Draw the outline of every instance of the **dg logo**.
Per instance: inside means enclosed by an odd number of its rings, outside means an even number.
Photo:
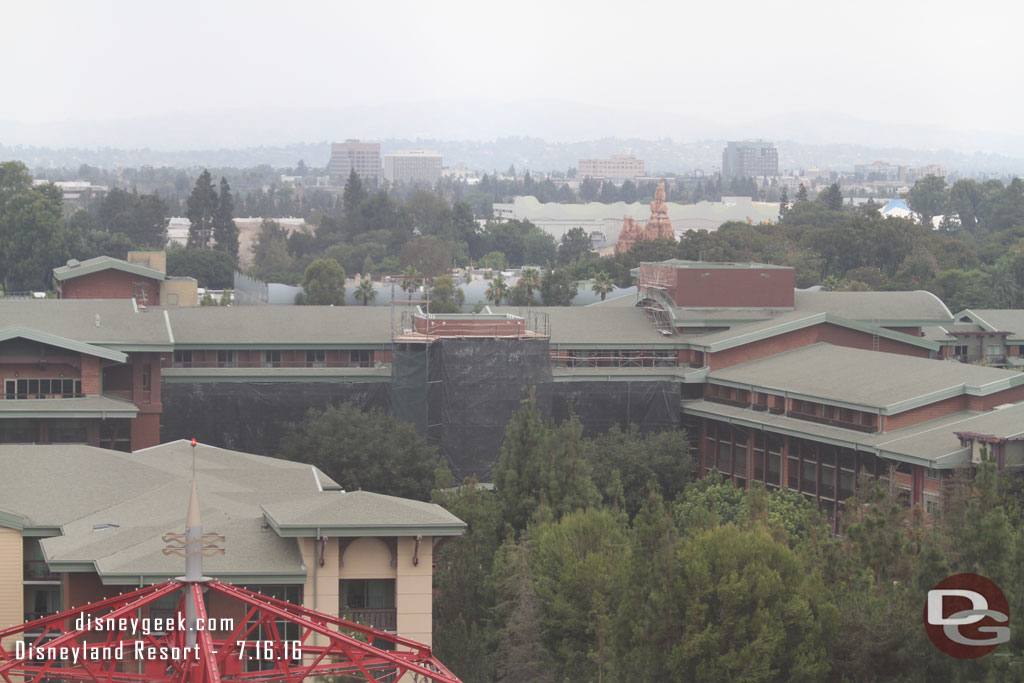
[[[971,573],[961,573],[949,577],[938,583],[928,594],[923,616],[927,634],[938,649],[950,656],[962,659],[972,659],[984,656],[993,651],[998,645],[1009,641],[1010,637],[1008,601],[1002,591],[994,582],[980,575]]]

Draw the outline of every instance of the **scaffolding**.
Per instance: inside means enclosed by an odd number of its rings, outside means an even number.
[[[650,321],[662,336],[673,336],[675,333],[667,303],[671,300],[671,293],[673,282],[674,268],[651,263],[641,263],[639,269],[636,305],[645,311]]]

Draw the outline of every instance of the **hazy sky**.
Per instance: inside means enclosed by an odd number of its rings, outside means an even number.
[[[6,65],[0,101],[0,120],[33,123],[123,119],[185,113],[270,108],[292,111],[368,104],[423,105],[432,101],[558,101],[586,106],[616,107],[627,111],[673,113],[715,122],[740,122],[793,113],[827,113],[892,124],[920,124],[1019,135],[1024,107],[1024,60],[1019,32],[1024,13],[1019,2],[762,2],[515,1],[511,2],[262,2],[107,2],[5,2],[0,28],[0,56]],[[530,130],[506,130],[501,135],[529,134]],[[651,139],[669,134],[652,129]],[[395,138],[414,133],[395,129]]]

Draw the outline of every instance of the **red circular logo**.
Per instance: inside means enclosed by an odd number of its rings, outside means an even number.
[[[946,654],[956,658],[967,659],[979,658],[988,654],[1001,644],[1008,641],[1010,636],[1008,602],[1002,591],[994,582],[980,575],[971,573],[961,573],[946,578],[929,591],[924,608],[923,617],[927,634],[936,647]]]

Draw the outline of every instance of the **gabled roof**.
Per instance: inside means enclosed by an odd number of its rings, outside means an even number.
[[[163,272],[141,265],[130,263],[124,260],[106,256],[100,256],[80,262],[73,259],[69,261],[67,265],[58,267],[53,269],[54,277],[59,281],[64,281],[94,273],[112,269],[160,281],[164,280],[166,276]]]
[[[97,357],[122,363],[127,361],[127,355],[118,351],[56,335],[20,327],[11,327],[0,331],[0,342],[21,338]]]
[[[742,325],[719,332],[699,336],[689,341],[689,347],[710,352],[718,352],[820,324],[826,323],[935,351],[939,349],[940,345],[932,341],[870,325],[859,321],[850,320],[828,313],[809,313],[801,311],[795,311],[769,319]]]
[[[966,316],[975,322],[982,330],[990,332],[1009,332],[1006,339],[1018,341],[1024,340],[1024,310],[1018,309],[965,309],[955,315],[956,321]]]
[[[729,386],[750,387],[805,400],[819,401],[860,410],[868,409],[884,415],[893,414],[948,398],[964,395],[984,396],[1024,384],[1024,373],[941,360],[926,359],[836,346],[824,342],[811,345],[711,372],[707,378],[711,383]]]
[[[41,543],[46,561],[54,571],[96,571],[107,584],[161,580],[181,574],[181,558],[164,555],[163,533],[183,530],[191,486],[192,450],[188,441],[180,440],[127,454],[83,445],[0,445],[0,502],[0,525],[23,527],[23,535],[48,536]],[[436,532],[458,535],[465,524],[436,505],[362,492],[343,495],[334,481],[311,465],[201,445],[196,447],[199,496],[205,531],[226,535],[225,554],[205,559],[206,573],[226,580],[271,583],[303,583],[307,572],[294,537],[304,535],[301,528],[287,527],[289,521],[307,522],[314,528],[354,527],[385,523],[393,536]],[[287,528],[287,533],[268,532],[264,506],[277,511]]]
[[[245,348],[270,349],[275,347],[295,349],[320,349],[373,346],[390,347],[392,334],[392,313],[389,306],[252,306],[173,308],[165,309],[173,331],[175,348],[236,349]]]
[[[411,536],[420,535],[443,536],[459,536],[467,525],[439,505],[363,491],[334,491],[315,498],[277,502],[261,506],[269,524],[281,537],[326,535],[344,537],[375,536]]]
[[[828,312],[848,319],[897,326],[919,326],[952,323],[953,315],[941,300],[932,293],[920,290],[912,291],[840,292],[811,292],[798,290],[795,294],[795,310],[809,312]]]
[[[170,350],[173,341],[164,313],[151,308],[144,311],[139,310],[132,299],[101,300],[97,299],[0,299],[0,328],[17,327],[121,351],[145,351]]]

